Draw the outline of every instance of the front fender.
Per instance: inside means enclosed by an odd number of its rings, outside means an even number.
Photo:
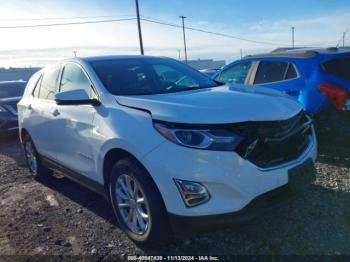
[[[101,183],[103,183],[103,167],[106,154],[113,149],[120,149],[127,152],[141,162],[144,157],[162,143],[165,139],[154,129],[152,119],[148,113],[135,109],[125,107],[123,110],[115,109],[117,110],[111,110],[108,116],[97,114],[94,125],[95,127],[93,136],[96,141],[95,152],[97,161],[96,166],[96,170],[98,175],[97,180]]]

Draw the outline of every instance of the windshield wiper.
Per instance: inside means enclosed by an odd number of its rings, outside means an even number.
[[[188,91],[193,90],[204,89],[216,87],[218,86],[199,86],[197,87],[188,87],[177,90],[180,91]]]

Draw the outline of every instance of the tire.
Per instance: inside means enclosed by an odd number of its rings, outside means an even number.
[[[110,198],[114,213],[118,221],[121,228],[131,240],[138,244],[150,245],[170,239],[170,227],[165,206],[159,191],[153,180],[148,173],[139,162],[132,158],[125,158],[120,160],[113,166],[110,177],[109,190]],[[135,184],[137,189],[135,195]],[[129,192],[131,192],[131,198]]]
[[[39,180],[46,176],[50,171],[49,169],[45,168],[42,164],[40,160],[40,157],[38,153],[32,140],[29,135],[25,135],[25,136],[22,143],[26,162],[31,175],[34,179]]]

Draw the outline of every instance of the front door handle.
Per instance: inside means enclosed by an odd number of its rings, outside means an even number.
[[[60,115],[60,113],[58,109],[56,109],[52,111],[52,115],[56,117],[56,116]]]
[[[32,110],[33,109],[31,104],[28,105],[28,110]]]

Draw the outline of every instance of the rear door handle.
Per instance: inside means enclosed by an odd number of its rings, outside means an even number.
[[[60,111],[59,113],[58,109],[56,109],[52,111],[52,115],[56,117],[56,116],[60,115]]]

